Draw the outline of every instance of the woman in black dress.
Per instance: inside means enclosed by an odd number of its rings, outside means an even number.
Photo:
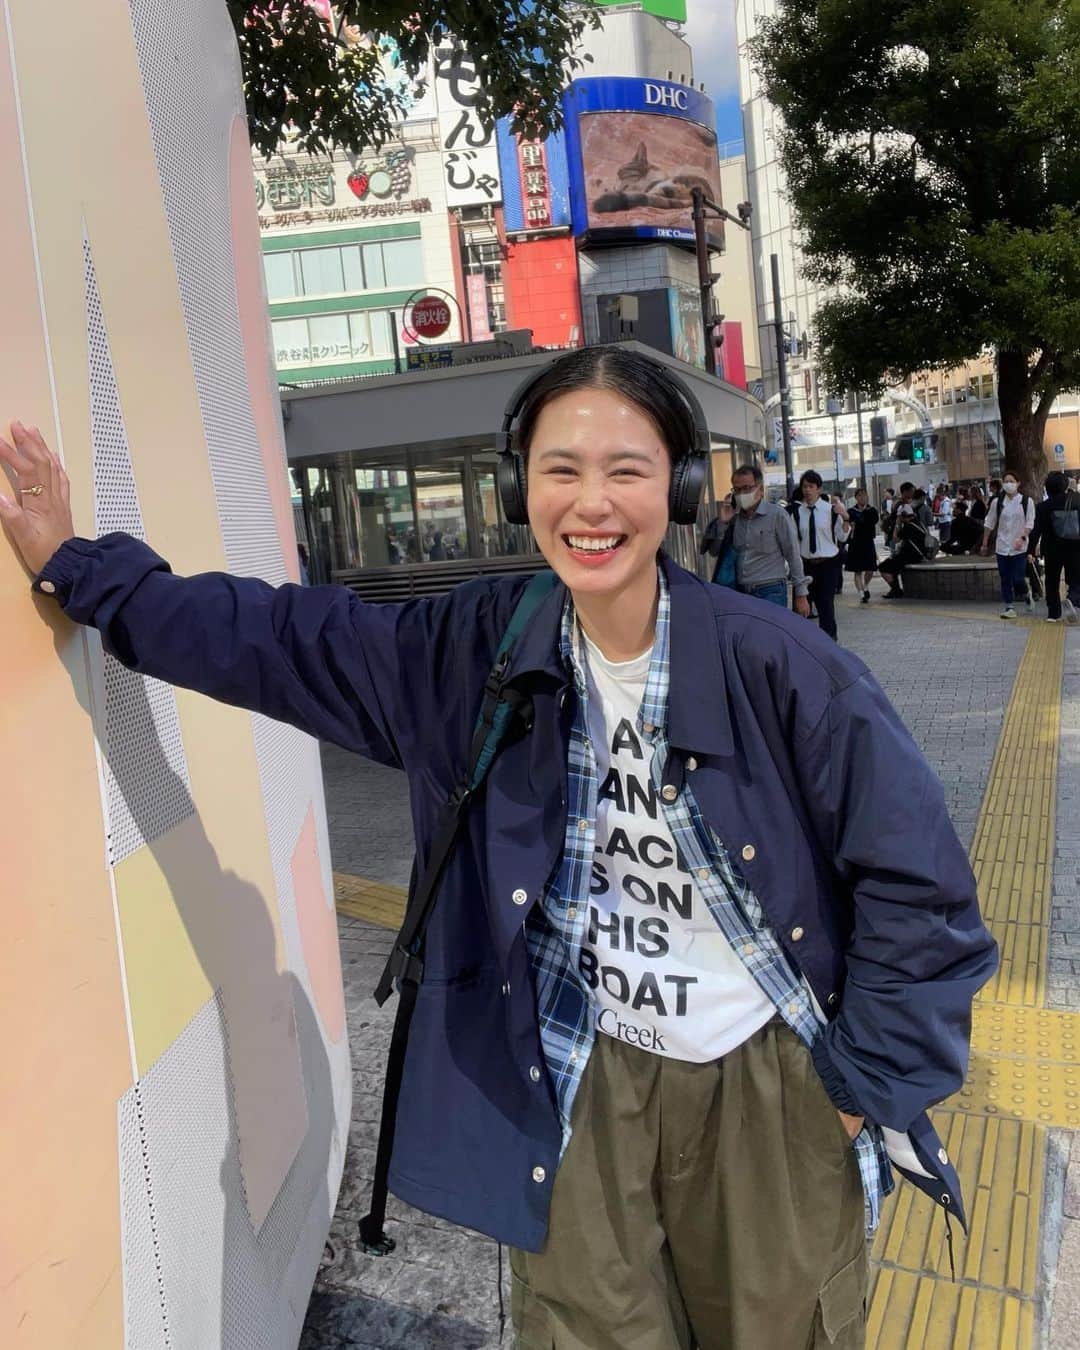
[[[862,592],[861,603],[870,603],[869,583],[878,566],[875,538],[879,519],[878,511],[868,504],[868,495],[865,489],[859,489],[855,495],[855,506],[849,513],[854,528],[848,543],[845,570],[853,573],[855,587]]]

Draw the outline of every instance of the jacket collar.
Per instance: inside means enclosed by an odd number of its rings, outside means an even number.
[[[725,691],[726,681],[710,587],[664,555],[660,561],[671,593],[670,636],[670,680],[668,704],[668,742],[674,747],[700,755],[730,756],[735,748]],[[510,665],[509,679],[541,672],[567,683],[570,677],[560,656],[560,627],[567,589],[560,583],[545,597],[516,646]]]

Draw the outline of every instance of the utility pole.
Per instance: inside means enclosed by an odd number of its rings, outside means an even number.
[[[866,476],[865,453],[862,414],[861,395],[860,390],[855,391],[855,404],[857,420],[857,426],[860,472],[860,485],[862,489],[868,491]]]
[[[713,333],[717,323],[714,311],[712,291],[715,283],[710,267],[706,227],[706,211],[711,212],[718,218],[732,223],[749,231],[752,207],[750,202],[740,203],[736,208],[738,215],[734,216],[705,196],[704,190],[695,186],[692,190],[694,232],[705,349],[705,368],[709,374],[716,375],[716,355]]]
[[[790,391],[788,383],[787,355],[782,316],[778,256],[774,253],[770,257],[774,316],[773,325],[775,333],[783,447],[786,481],[786,494],[789,502],[793,499],[795,485],[794,481],[790,416]]]

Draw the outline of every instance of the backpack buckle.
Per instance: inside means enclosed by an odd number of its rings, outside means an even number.
[[[424,966],[423,960],[419,956],[396,944],[390,954],[374,995],[377,1006],[382,1007],[391,995],[395,982],[411,982],[419,985],[422,981]]]

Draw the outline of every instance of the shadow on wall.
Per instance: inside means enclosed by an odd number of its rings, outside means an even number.
[[[263,897],[254,885],[221,866],[184,783],[164,758],[142,677],[125,700],[124,735],[139,745],[139,755],[104,752],[124,800],[164,876],[197,959],[217,999],[225,1051],[222,1079],[224,1102],[212,1101],[212,1111],[183,1110],[187,1087],[207,1105],[207,1084],[175,1078],[185,1065],[169,1062],[188,1033],[187,1028],[139,1080],[140,1146],[156,1250],[153,1264],[124,1244],[124,1279],[128,1345],[132,1345],[132,1306],[148,1299],[159,1304],[161,1323],[180,1344],[293,1348],[297,1344],[332,1210],[327,1182],[328,1158],[343,1151],[349,1121],[336,1119],[331,1074],[317,1014],[296,974],[277,967],[275,932]],[[232,1081],[235,1022],[250,1018],[288,1018],[293,1021],[307,1112],[307,1128],[284,1182],[258,1232],[253,1228],[244,1191]],[[149,815],[148,777],[173,798],[182,796],[190,808],[179,850],[172,830],[155,840],[156,823]],[[209,1326],[214,1301],[196,1292],[216,1251],[221,1255],[220,1327]],[[225,970],[222,953],[239,951],[246,956]],[[170,1104],[175,1109],[155,1115],[154,1101]],[[213,1072],[215,1062],[204,1054],[201,1066]],[[209,1115],[228,1128],[214,1130]]]

